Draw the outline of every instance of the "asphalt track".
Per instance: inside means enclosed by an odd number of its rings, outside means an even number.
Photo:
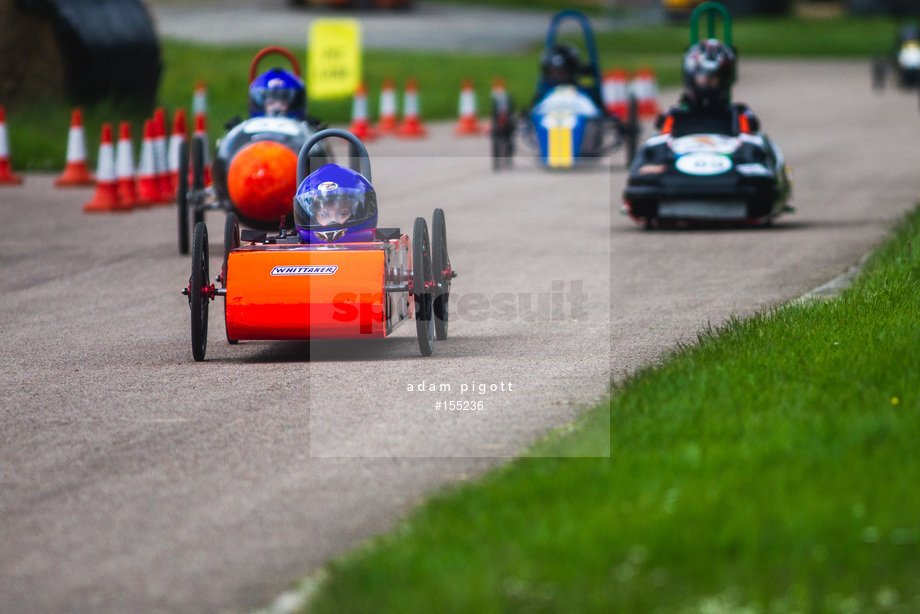
[[[523,159],[508,173],[491,173],[484,138],[458,139],[443,124],[424,142],[382,140],[370,146],[383,226],[410,228],[414,217],[445,208],[452,263],[459,272],[452,299],[458,310],[447,341],[436,343],[434,357],[420,358],[410,326],[388,341],[348,343],[245,342],[231,347],[223,339],[220,302],[213,303],[208,361],[191,361],[188,309],[180,291],[189,277],[189,259],[177,255],[174,209],[166,207],[98,218],[80,213],[91,190],[55,191],[51,177],[30,175],[22,188],[0,188],[0,374],[0,612],[244,612],[268,603],[291,582],[392,524],[432,488],[470,478],[576,414],[581,407],[603,396],[609,380],[652,361],[708,324],[794,298],[845,270],[884,236],[891,222],[914,204],[919,193],[916,96],[899,92],[871,93],[866,62],[742,62],[736,99],[749,102],[784,150],[794,172],[797,213],[764,230],[643,231],[617,212],[625,175],[620,163],[574,172],[546,172]],[[460,412],[435,410],[436,401],[483,400],[483,410]],[[211,213],[212,272],[218,267],[223,215]],[[451,385],[451,392],[408,392],[422,382]],[[504,384],[513,390],[478,393],[478,384]]]

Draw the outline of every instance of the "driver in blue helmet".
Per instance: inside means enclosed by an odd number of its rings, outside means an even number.
[[[684,55],[682,73],[684,90],[677,105],[658,118],[656,125],[662,133],[669,133],[677,137],[695,133],[710,133],[732,135],[743,133],[754,133],[759,131],[759,121],[746,105],[731,103],[731,90],[736,78],[736,56],[734,50],[717,39],[707,39],[691,46]]]
[[[294,216],[295,224],[302,243],[321,244],[372,241],[376,230],[377,216],[376,194],[370,183],[360,173],[335,163],[325,165],[304,179],[294,196]]]
[[[249,88],[249,103],[250,117],[285,117],[299,119],[304,119],[306,108],[306,91],[303,81],[296,75],[286,70],[274,68],[256,77]]]

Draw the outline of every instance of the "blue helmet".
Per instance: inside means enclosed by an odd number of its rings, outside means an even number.
[[[370,183],[359,173],[351,169],[333,163],[325,165],[304,179],[294,196],[294,215],[295,225],[302,241],[311,244],[372,241],[376,230],[377,216],[376,194]]]
[[[249,88],[249,103],[250,117],[286,117],[303,119],[306,108],[306,90],[303,81],[296,75],[286,70],[274,68],[254,78]]]

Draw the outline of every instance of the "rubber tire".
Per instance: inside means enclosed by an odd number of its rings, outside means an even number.
[[[511,115],[512,111],[511,102],[509,97],[507,113],[500,115],[498,102],[493,95],[492,102],[490,138],[491,142],[492,164],[493,171],[499,171],[503,167],[510,167],[513,153],[511,146],[512,131],[511,126]]]
[[[444,275],[444,271],[451,269],[447,246],[445,217],[442,209],[436,208],[433,213],[431,231],[432,255],[432,267],[435,284],[435,290],[433,302],[435,330],[436,338],[440,340],[446,340],[448,336],[449,316],[449,297],[452,274]]]
[[[222,287],[226,290],[228,279],[228,264],[230,252],[241,246],[240,233],[240,226],[236,212],[229,212],[225,220],[224,235],[224,251],[221,269],[221,279]],[[237,344],[238,340],[230,338],[228,330],[227,333],[227,339],[230,344]],[[224,317],[226,325],[226,299],[224,302]]]
[[[415,302],[415,315],[419,348],[422,356],[430,356],[433,350],[434,334],[433,301],[433,293],[425,291],[425,283],[432,280],[431,256],[427,224],[424,218],[417,217],[414,224],[412,244],[413,280],[413,298]]]
[[[209,251],[207,227],[204,223],[197,223],[194,229],[192,247],[192,257],[191,274],[189,284],[189,303],[191,311],[191,341],[194,360],[199,362],[204,360],[207,346],[208,313],[210,298],[204,291],[209,284]]]
[[[188,255],[190,246],[190,232],[188,197],[189,185],[189,149],[187,141],[182,141],[179,146],[178,183],[177,191],[178,231],[179,253],[182,255]]]
[[[885,59],[877,56],[873,58],[872,65],[872,86],[874,91],[881,92],[885,87],[887,68]]]
[[[636,154],[639,139],[640,123],[638,115],[638,104],[635,96],[629,96],[628,101],[628,111],[626,129],[626,146],[625,150],[626,156],[626,168],[629,168]]]
[[[192,212],[193,224],[197,224],[204,221],[204,191],[205,187],[204,176],[204,152],[205,142],[203,137],[199,136],[192,138],[192,189],[195,195],[195,206]]]

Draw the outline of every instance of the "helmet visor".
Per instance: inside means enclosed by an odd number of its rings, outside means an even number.
[[[361,191],[343,190],[331,182],[320,184],[319,188],[299,195],[295,199],[295,205],[302,213],[299,217],[307,221],[307,227],[311,229],[318,229],[332,227],[350,226],[364,222],[373,217],[376,212],[376,200],[373,192],[366,193]]]

